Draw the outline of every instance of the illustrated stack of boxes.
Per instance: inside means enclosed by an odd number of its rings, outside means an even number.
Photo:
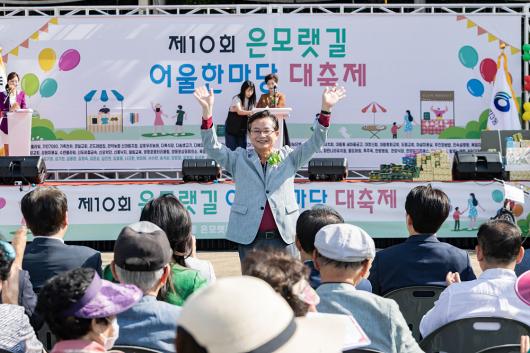
[[[530,180],[530,140],[523,140],[522,133],[518,133],[507,139],[506,148],[506,168],[510,173],[510,180]]]
[[[416,155],[416,166],[419,170],[419,176],[412,180],[420,182],[433,181],[451,181],[452,177],[451,162],[448,153],[444,151],[434,151],[430,153],[420,153]]]

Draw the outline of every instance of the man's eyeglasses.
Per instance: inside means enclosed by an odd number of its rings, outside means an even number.
[[[272,134],[275,130],[271,129],[260,130],[256,129],[253,129],[250,131],[252,135],[256,136],[265,135],[263,136],[268,136]]]

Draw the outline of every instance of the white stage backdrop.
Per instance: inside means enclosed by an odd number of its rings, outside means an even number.
[[[280,75],[279,87],[294,111],[288,122],[290,135],[295,144],[308,138],[318,107],[323,86],[338,84],[347,87],[348,97],[334,112],[328,143],[319,156],[347,156],[352,168],[373,168],[382,163],[397,162],[406,154],[433,149],[466,150],[479,148],[479,132],[486,124],[491,88],[500,41],[506,43],[509,67],[517,94],[521,91],[520,41],[521,37],[520,16],[451,16],[324,15],[223,15],[120,17],[21,17],[0,19],[0,44],[7,71],[19,72],[31,108],[36,110],[33,126],[33,153],[43,155],[51,169],[120,169],[179,168],[182,159],[203,157],[199,134],[200,112],[191,92],[199,85],[208,84],[216,90],[215,123],[223,124],[232,98],[247,78],[259,85],[258,95],[264,92],[263,77],[272,71]],[[161,106],[163,126],[154,128],[156,105]],[[179,114],[184,117],[182,131],[175,129]]]

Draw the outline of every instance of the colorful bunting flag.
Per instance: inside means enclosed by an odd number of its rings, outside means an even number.
[[[20,44],[20,45],[25,48],[28,48],[29,46],[29,39],[27,39]]]
[[[503,41],[483,27],[477,24],[464,15],[457,15],[456,18],[457,21],[461,21],[466,20],[466,27],[469,29],[475,27],[477,27],[477,36],[479,36],[483,35],[487,33],[488,35],[488,42],[500,41],[499,42],[499,44],[502,45],[509,46],[512,55],[515,55],[521,52],[521,50]]]

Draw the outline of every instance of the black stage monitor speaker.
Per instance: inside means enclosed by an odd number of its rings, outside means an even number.
[[[346,178],[348,174],[348,166],[346,158],[314,158],[309,161],[308,165],[308,169],[309,179],[312,181],[340,181]]]
[[[193,181],[198,182],[208,182],[216,180],[221,177],[221,167],[215,160],[211,159],[184,159],[182,163],[182,169],[183,179],[185,182],[189,182]]]
[[[45,181],[47,171],[44,159],[40,156],[7,156],[3,157],[0,157],[0,184],[5,185],[13,185],[19,182],[23,184],[39,184]]]
[[[503,163],[499,152],[481,152],[477,151],[475,152],[456,152],[454,156],[452,170],[453,180],[483,180],[502,179],[503,175]]]

